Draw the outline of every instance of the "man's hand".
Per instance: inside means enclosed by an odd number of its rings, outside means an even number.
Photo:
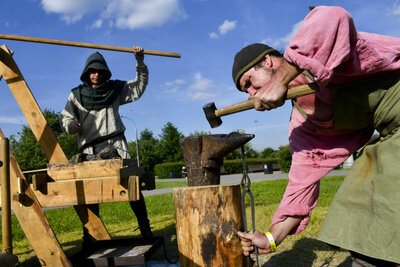
[[[285,85],[278,83],[276,83],[272,80],[268,83],[262,88],[258,90],[254,97],[255,99],[255,109],[260,111],[269,110],[277,108],[281,106],[285,103],[286,97],[286,93],[288,89]]]
[[[72,126],[74,134],[75,133],[77,133],[81,132],[82,128],[82,126],[80,122],[74,121]]]
[[[266,110],[270,110],[279,107],[283,105],[286,99],[286,95],[289,85],[302,71],[299,67],[283,59],[281,64],[273,76],[272,79],[259,89],[255,95],[255,109],[261,111]]]
[[[254,245],[257,246],[259,254],[266,254],[271,252],[271,249],[269,241],[266,235],[258,231],[246,233],[240,232],[237,233],[241,240],[241,243],[244,255],[247,256],[254,252]],[[298,226],[302,218],[303,217],[297,216],[291,216],[280,222],[275,224],[271,227],[270,232],[274,238],[276,246],[278,246],[294,228]]]
[[[144,52],[143,54],[144,49],[141,47],[137,46],[133,46],[134,54],[138,64],[141,65],[145,64],[144,63]]]
[[[259,255],[260,254],[266,254],[271,252],[271,250],[268,238],[262,233],[258,231],[245,233],[239,231],[237,233],[241,240],[242,250],[243,248],[243,255],[248,256],[252,253],[254,253],[254,245],[257,246]]]

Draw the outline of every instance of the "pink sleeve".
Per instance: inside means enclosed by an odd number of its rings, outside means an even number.
[[[292,113],[291,120],[289,126],[289,139],[292,155],[292,162],[289,174],[289,182],[279,206],[274,215],[272,221],[272,225],[284,220],[289,216],[301,216],[302,220],[298,226],[292,233],[297,234],[304,230],[310,218],[312,210],[317,203],[319,192],[319,180],[337,166],[346,160],[350,155],[367,142],[372,134],[371,130],[346,131],[332,130],[319,128],[305,120],[295,108]]]
[[[302,25],[297,34],[291,40],[285,51],[284,58],[293,63],[302,69],[308,70],[313,75],[315,79],[322,87],[328,84],[333,72],[333,69],[349,58],[351,51],[357,40],[357,32],[350,14],[342,8],[338,7],[331,7],[321,6],[312,10],[304,20]]]

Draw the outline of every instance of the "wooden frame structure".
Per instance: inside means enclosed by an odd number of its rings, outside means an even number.
[[[42,209],[43,207],[66,206],[73,205],[83,225],[94,240],[110,240],[111,238],[102,221],[96,214],[92,212],[87,204],[126,201],[134,201],[139,199],[139,177],[145,174],[143,170],[135,165],[135,161],[118,159],[84,162],[73,165],[68,164],[68,160],[56,139],[54,134],[45,119],[37,103],[12,56],[12,52],[4,44],[0,49],[0,78],[4,78],[21,109],[28,123],[45,154],[49,162],[47,173],[34,175],[32,185],[28,183],[17,162],[10,151],[10,170],[11,206],[20,224],[35,252],[42,266],[72,266],[63,251]],[[4,138],[3,134],[0,128],[0,137]]]

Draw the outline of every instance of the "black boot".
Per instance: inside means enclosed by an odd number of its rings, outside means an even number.
[[[151,229],[147,213],[144,197],[141,191],[140,192],[140,196],[139,200],[129,202],[131,207],[137,218],[139,226],[140,231],[143,238],[147,238],[152,237],[154,236],[151,230]]]

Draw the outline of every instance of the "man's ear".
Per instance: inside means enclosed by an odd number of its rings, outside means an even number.
[[[270,55],[268,54],[266,54],[263,58],[262,60],[264,65],[267,67],[272,68],[273,66],[273,61]]]

